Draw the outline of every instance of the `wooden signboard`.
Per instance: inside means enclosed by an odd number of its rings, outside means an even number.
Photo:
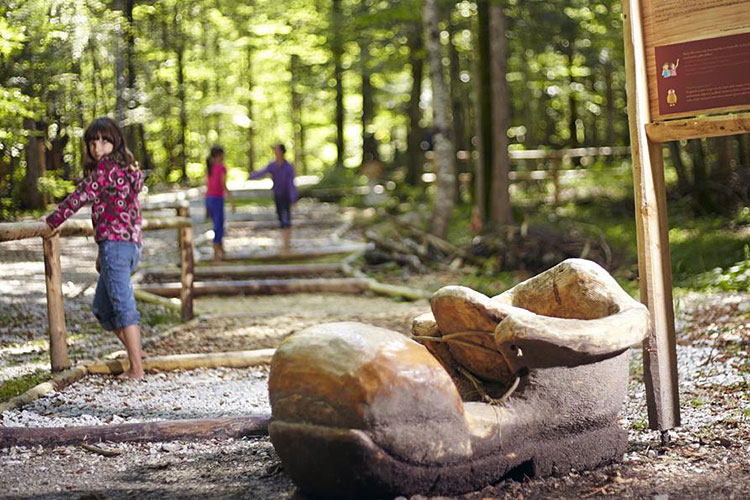
[[[641,9],[651,117],[652,121],[715,112],[750,109],[750,0],[648,0],[641,3]]]
[[[750,132],[750,113],[735,113],[750,109],[750,0],[622,0],[629,118],[635,197],[641,301],[648,306],[651,316],[651,333],[644,343],[644,372],[650,428],[661,430],[664,438],[667,430],[680,424],[680,419],[671,269],[663,162],[663,143],[675,140],[721,136]]]

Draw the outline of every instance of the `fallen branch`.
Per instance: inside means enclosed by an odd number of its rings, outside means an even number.
[[[112,450],[104,449],[100,447],[83,443],[81,447],[86,450],[106,457],[113,457],[122,454],[122,450]]]
[[[191,440],[220,438],[224,439],[266,435],[270,416],[249,416],[205,419],[165,421],[98,426],[50,427],[46,428],[0,427],[0,448],[15,446],[39,446],[52,447],[64,445],[108,441],[109,442],[159,442],[183,439]],[[88,450],[94,452],[92,445]]]

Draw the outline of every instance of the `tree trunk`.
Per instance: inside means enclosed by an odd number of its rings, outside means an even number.
[[[127,79],[125,93],[127,110],[130,111],[138,107],[139,103],[136,102],[137,94],[135,91],[135,31],[133,14],[133,10],[137,0],[126,0],[125,5],[125,14],[127,22],[126,27],[126,48],[127,70]],[[144,148],[137,148],[137,138],[136,124],[132,122],[132,118],[128,116],[128,124],[125,128],[126,143],[134,153]],[[145,158],[140,158],[140,163],[145,164]]]
[[[479,215],[483,221],[487,221],[491,212],[492,162],[492,129],[491,102],[490,97],[491,93],[489,25],[489,0],[478,0],[477,5],[477,27],[475,69],[476,74],[474,88],[476,99],[475,107],[476,111],[478,163],[475,178],[475,196]]]
[[[370,38],[365,34],[360,34],[357,41],[359,46],[360,54],[361,87],[362,107],[361,121],[362,131],[362,164],[370,161],[374,161],[378,159],[377,146],[373,134],[368,130],[374,115],[374,109],[373,88],[371,83],[370,54],[369,50]],[[367,3],[363,1],[360,4],[359,14],[363,16],[367,15],[369,7]]]
[[[452,141],[453,133],[449,118],[450,100],[443,73],[437,0],[426,0],[424,5],[423,20],[433,93],[434,131],[434,139],[435,163],[437,174],[437,188],[432,223],[432,233],[442,238],[446,236],[454,201],[455,179],[455,147]]]
[[[678,180],[678,189],[679,193],[684,194],[688,193],[690,184],[684,164],[681,157],[681,150],[679,141],[673,141],[669,143],[670,157],[676,171]]]
[[[28,143],[26,149],[26,172],[24,180],[24,187],[25,195],[23,198],[23,207],[30,209],[43,209],[45,206],[45,201],[43,196],[38,187],[38,181],[44,175],[46,170],[45,159],[45,145],[43,137],[43,131],[37,130],[37,124],[32,118],[24,118],[24,127],[29,133]]]
[[[578,139],[577,129],[578,113],[576,92],[574,90],[574,84],[577,83],[573,73],[573,67],[575,58],[575,54],[573,49],[574,39],[571,38],[570,43],[566,52],[568,61],[569,81],[570,82],[568,98],[568,105],[569,109],[568,122],[569,137],[568,146],[571,148],[576,148],[580,146],[580,143]]]
[[[463,151],[468,150],[465,122],[465,101],[462,90],[462,84],[460,78],[460,63],[459,54],[455,44],[454,39],[456,27],[452,21],[448,26],[450,38],[449,46],[450,70],[450,91],[452,107],[452,115],[454,130],[454,141],[457,150]]]
[[[255,156],[254,145],[254,137],[253,106],[254,102],[252,97],[254,85],[253,80],[253,61],[252,63],[253,50],[249,43],[246,52],[246,59],[247,57],[246,68],[247,72],[246,77],[248,88],[247,110],[248,122],[249,123],[247,133],[247,149],[248,171],[252,173],[255,169],[254,154]],[[294,79],[292,83],[292,91],[294,96]],[[292,56],[293,60],[296,56]],[[294,107],[294,99],[292,104]],[[294,78],[294,73],[292,73],[293,77]]]
[[[613,87],[613,68],[611,62],[607,61],[604,67],[605,92],[606,106],[606,111],[605,111],[607,120],[606,127],[606,144],[609,146],[614,146],[616,140],[614,126],[616,118],[615,101],[614,103],[615,95]]]
[[[343,47],[343,43],[341,31],[343,25],[342,21],[341,0],[332,0],[332,27],[333,31],[332,40],[332,51],[334,63],[335,95],[336,108],[335,113],[336,135],[336,145],[337,151],[336,168],[343,168],[344,158],[344,116],[343,93],[343,70],[342,65]]]
[[[736,135],[739,160],[738,166],[743,167],[750,167],[750,135],[746,134]]]
[[[293,54],[290,61],[291,83],[292,124],[294,136],[294,160],[296,168],[300,170],[303,175],[306,174],[306,162],[304,158],[304,131],[302,123],[302,97],[298,89],[301,69],[300,58],[298,54]]]
[[[187,160],[186,137],[187,120],[186,101],[186,95],[184,71],[184,60],[185,42],[181,24],[176,27],[179,31],[178,35],[177,58],[178,95],[179,107],[179,118],[180,126],[178,139],[179,143],[178,165],[181,170],[181,182],[187,182],[187,177],[186,166]]]
[[[509,193],[509,181],[510,159],[508,153],[508,139],[507,132],[509,124],[510,105],[508,87],[506,78],[507,68],[507,45],[505,35],[506,23],[505,14],[501,5],[493,3],[490,8],[491,82],[492,93],[491,102],[493,147],[492,152],[491,210],[489,219],[493,225],[507,225],[512,223],[512,217]]]
[[[424,63],[422,30],[416,24],[410,32],[408,41],[409,49],[409,57],[411,69],[412,84],[408,106],[407,156],[407,166],[406,183],[412,186],[418,185],[421,179],[423,158],[421,146],[421,138],[422,130],[419,123],[421,118],[421,109],[419,105],[422,90],[423,70]]]
[[[115,117],[118,124],[122,127],[125,119],[125,107],[126,103],[125,92],[126,81],[125,74],[125,66],[121,44],[123,36],[122,19],[118,16],[115,21],[113,43],[113,48],[115,60],[115,92],[116,96],[115,111]],[[124,4],[123,0],[114,0],[112,4],[113,9],[120,12],[124,12]]]

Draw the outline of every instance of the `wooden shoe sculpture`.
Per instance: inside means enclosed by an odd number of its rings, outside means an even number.
[[[418,493],[429,495],[457,494],[475,490],[509,477],[560,474],[621,459],[627,444],[626,432],[617,425],[617,417],[626,395],[628,370],[627,350],[642,341],[648,330],[648,311],[626,294],[606,271],[591,261],[572,258],[492,299],[465,287],[449,286],[438,291],[431,300],[432,312],[414,319],[414,341],[396,332],[360,323],[334,323],[317,325],[290,336],[278,348],[271,364],[269,387],[273,418],[268,431],[286,472],[303,491],[320,498],[387,498]]]

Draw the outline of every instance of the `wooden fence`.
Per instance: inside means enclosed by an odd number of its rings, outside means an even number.
[[[54,233],[44,221],[0,223],[0,242],[41,237],[44,256],[49,335],[49,345],[51,368],[53,372],[61,371],[69,366],[64,315],[59,242],[60,237],[75,236],[94,236],[94,230],[89,220],[68,220]],[[189,217],[189,206],[187,202],[177,202],[155,206],[144,204],[141,208],[148,210],[174,208],[178,217],[144,219],[142,226],[143,231],[173,228],[178,228],[178,239],[181,249],[181,315],[183,322],[193,317],[192,291],[193,287],[193,238],[192,223]]]

